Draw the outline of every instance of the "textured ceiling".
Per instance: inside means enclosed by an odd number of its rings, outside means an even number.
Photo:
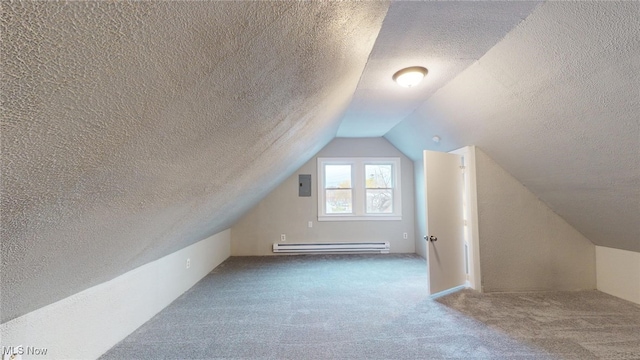
[[[597,244],[640,251],[640,78],[640,3],[632,2],[460,3],[394,3],[374,48],[389,3],[375,2],[11,2],[1,2],[2,145],[1,253],[2,322],[107,280],[224,229],[332,139],[358,85],[339,134],[369,137],[390,130],[385,137],[409,156],[418,160],[422,149],[448,150],[476,143],[570,223]],[[432,70],[419,95],[402,98],[391,93],[389,76],[398,68],[418,61]],[[437,146],[429,140],[436,133],[443,139]],[[416,38],[423,47],[410,48]],[[360,121],[369,115],[372,125]]]
[[[640,2],[546,2],[534,10],[530,16],[476,62],[439,90],[414,112],[385,135],[396,147],[415,160],[420,159],[422,149],[447,151],[471,144],[478,145],[543,201],[595,244],[640,252]],[[441,135],[441,144],[435,144],[430,140],[435,135]]]
[[[540,2],[410,2],[392,2],[350,105],[341,123],[337,136],[346,137],[381,137],[412,112],[441,87],[483,55],[529,14]],[[409,89],[400,87],[391,78],[396,71],[406,67],[419,65],[427,67],[429,72],[425,80],[415,87]]]
[[[223,230],[332,139],[360,77],[387,10],[388,3],[310,2],[34,2],[12,3],[2,1],[2,269],[2,322],[6,321],[104,281]]]

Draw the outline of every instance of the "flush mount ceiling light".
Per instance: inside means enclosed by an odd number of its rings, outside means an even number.
[[[415,66],[402,69],[396,72],[393,76],[393,80],[397,82],[401,86],[410,88],[418,84],[426,75],[428,71],[425,67]]]

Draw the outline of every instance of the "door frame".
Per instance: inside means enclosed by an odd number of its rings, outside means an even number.
[[[475,146],[465,146],[465,147],[451,151],[449,153],[461,155],[465,166],[464,173],[464,200],[466,224],[464,241],[467,248],[467,252],[468,274],[467,283],[470,288],[482,292],[479,241],[478,214],[477,195],[476,168],[476,159]]]

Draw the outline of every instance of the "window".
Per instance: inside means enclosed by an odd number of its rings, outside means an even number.
[[[365,164],[365,181],[366,207],[365,213],[369,214],[393,214],[393,165],[389,164]]]
[[[352,165],[348,164],[326,164],[324,168],[324,192],[326,204],[325,212],[328,214],[353,214],[353,200],[352,177]]]
[[[318,158],[318,177],[319,181],[318,192],[318,221],[379,220],[401,220],[400,165],[400,158]]]

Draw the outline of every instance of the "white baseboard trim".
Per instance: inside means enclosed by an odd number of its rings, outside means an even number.
[[[230,256],[230,230],[228,229],[162,258],[137,268],[107,282],[95,286],[0,325],[0,338],[2,347],[19,346],[46,349],[46,355],[30,356],[22,355],[22,359],[96,359],[130,334],[190,288],[217,266]],[[186,268],[186,259],[190,259],[190,268]]]
[[[596,273],[597,289],[608,294],[639,304],[640,304],[640,253],[599,246],[596,246]]]

